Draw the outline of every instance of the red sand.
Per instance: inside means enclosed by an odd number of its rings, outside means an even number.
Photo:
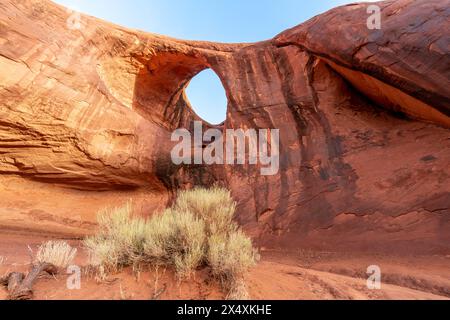
[[[450,281],[449,277],[450,257],[438,256],[402,256],[374,255],[350,253],[302,251],[296,252],[287,252],[271,251],[262,253],[262,261],[248,274],[247,281],[252,299],[286,299],[290,300],[323,299],[450,299]],[[42,300],[78,299],[111,300],[146,300],[155,298],[164,300],[181,299],[224,299],[225,295],[221,290],[219,284],[210,278],[206,269],[198,271],[195,276],[180,282],[174,276],[170,270],[157,270],[144,271],[137,275],[128,268],[119,274],[112,275],[105,281],[98,281],[92,276],[82,275],[81,290],[69,290],[66,285],[67,275],[45,276],[39,279],[34,287],[35,299]],[[6,260],[0,267],[0,275],[13,271],[27,271],[30,263],[30,248],[35,251],[37,246],[48,239],[14,234],[2,233],[0,237],[0,255]],[[382,290],[369,290],[366,285],[366,270],[368,265],[380,265],[382,272]],[[78,240],[70,243],[80,249],[75,263],[81,266],[86,266],[86,254]],[[0,299],[7,299],[7,291],[0,288]]]

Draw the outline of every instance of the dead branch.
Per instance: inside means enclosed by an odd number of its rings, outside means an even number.
[[[32,299],[33,295],[33,291],[32,289],[33,285],[42,273],[46,273],[51,275],[55,275],[58,271],[57,267],[51,264],[47,263],[42,263],[37,265],[33,265],[31,270],[25,278],[23,273],[14,272],[9,274],[9,275],[0,279],[0,284],[7,287],[9,294],[9,300],[28,300]]]

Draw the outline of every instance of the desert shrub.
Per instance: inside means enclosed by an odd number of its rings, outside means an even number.
[[[143,255],[145,260],[156,265],[174,266],[179,276],[184,276],[188,275],[194,270],[199,267],[202,262],[204,255],[205,237],[205,225],[204,221],[196,217],[192,213],[168,209],[160,215],[149,220],[148,225],[148,233],[144,245]]]
[[[203,220],[199,219],[189,212],[176,211],[170,210],[171,212],[170,216],[173,217],[173,235],[168,244],[169,250],[173,256],[173,263],[177,271],[181,275],[187,275],[201,264],[204,255],[205,233],[205,223]]]
[[[201,219],[205,221],[207,228],[207,234],[210,235],[220,233],[227,233],[236,229],[237,227],[233,220],[236,209],[236,204],[228,190],[218,187],[214,187],[210,189],[200,188],[196,188],[192,190],[180,192],[173,209],[180,211],[191,212]]]
[[[118,243],[111,239],[106,238],[98,236],[87,238],[84,242],[85,247],[88,249],[90,256],[90,264],[94,266],[99,267],[105,268],[109,271],[117,271],[120,265],[123,265],[123,254]]]
[[[117,271],[120,267],[133,264],[142,252],[147,233],[147,224],[145,220],[141,218],[132,218],[132,206],[129,201],[124,206],[101,211],[98,216],[99,231],[96,235],[85,240],[85,245],[89,250],[91,257],[91,263],[94,265],[102,265],[107,269]]]
[[[182,212],[169,209],[147,220],[131,216],[131,204],[127,203],[124,207],[105,210],[98,215],[99,231],[96,235],[88,238],[84,242],[90,253],[91,259],[91,264],[104,267],[107,271],[117,271],[122,267],[146,263],[156,266],[173,266],[181,277],[187,275],[197,268],[203,260],[205,239],[204,228],[204,221],[197,218],[190,212]]]
[[[227,284],[228,291],[227,300],[249,300],[250,298],[245,280],[242,278],[238,278],[240,279],[236,279],[231,282]]]
[[[143,245],[143,250],[142,254],[146,262],[156,266],[160,265],[161,266],[168,265],[172,260],[171,251],[169,248],[168,244],[171,240],[174,234],[173,228],[174,218],[169,209],[168,209],[161,214],[155,216],[148,220],[147,235]]]
[[[242,231],[238,230],[227,234],[222,234],[212,235],[208,240],[208,252],[207,256],[208,264],[211,268],[214,275],[227,283],[231,283],[238,279],[242,278],[245,274],[255,263],[255,259],[256,253],[251,241]]]
[[[119,208],[105,210],[98,215],[99,231],[96,235],[86,239],[85,244],[91,254],[92,263],[109,271],[116,271],[121,267],[139,264],[158,266],[172,267],[180,277],[186,277],[202,265],[211,267],[212,274],[224,284],[230,292],[229,297],[234,298],[246,296],[245,284],[243,281],[245,273],[255,264],[255,252],[250,239],[239,228],[233,220],[236,206],[228,190],[217,188],[207,189],[197,188],[190,191],[184,191],[180,193],[173,207],[148,219],[132,217],[131,208],[131,202]]]
[[[256,262],[256,251],[253,247],[251,240],[241,230],[236,230],[229,233],[224,233],[212,235],[208,240],[208,247],[207,258],[208,264],[211,268],[213,275],[220,280],[223,286],[228,291],[227,300],[247,300],[249,297],[245,281],[244,282],[245,275]]]
[[[63,241],[49,241],[42,244],[38,249],[35,259],[35,263],[49,263],[59,268],[67,268],[71,264],[75,257],[77,252],[77,248],[72,248],[67,242]]]

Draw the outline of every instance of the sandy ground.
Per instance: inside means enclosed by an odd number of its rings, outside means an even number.
[[[286,299],[291,300],[318,299],[450,299],[450,256],[392,256],[380,254],[302,251],[294,252],[263,251],[261,261],[248,275],[247,282],[252,299]],[[221,299],[226,298],[218,283],[210,278],[207,268],[199,271],[189,279],[178,281],[170,270],[144,270],[137,273],[127,269],[119,274],[111,275],[105,280],[96,279],[94,275],[83,273],[81,279],[81,290],[71,290],[67,288],[67,275],[43,276],[34,285],[35,299],[42,300],[86,299],[105,300],[193,299]],[[26,272],[29,268],[31,259],[31,251],[35,252],[38,245],[49,239],[10,233],[0,233],[0,276],[12,271]],[[380,290],[368,290],[366,270],[369,265],[379,265],[382,273],[382,285]],[[80,249],[75,264],[82,266],[86,265],[86,254],[78,240],[70,243]],[[7,299],[6,289],[0,288],[0,299]]]

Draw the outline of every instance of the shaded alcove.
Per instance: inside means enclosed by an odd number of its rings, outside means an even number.
[[[228,95],[220,75],[214,70],[206,56],[192,53],[179,53],[168,51],[161,51],[148,56],[136,56],[132,62],[131,69],[138,67],[134,72],[131,108],[145,118],[171,131],[178,128],[191,128],[194,121],[202,121],[206,127],[222,126],[226,119],[228,103]],[[117,86],[114,91],[116,95],[122,89]],[[117,71],[113,74],[122,74]],[[117,81],[112,78],[112,82]],[[207,98],[202,98],[203,94]]]
[[[172,52],[160,52],[156,54],[148,57],[142,57],[137,59],[140,66],[135,77],[133,99],[133,109],[144,117],[170,130],[187,126],[196,117],[185,100],[184,89],[189,82],[196,74],[209,67],[208,63],[200,57]]]

